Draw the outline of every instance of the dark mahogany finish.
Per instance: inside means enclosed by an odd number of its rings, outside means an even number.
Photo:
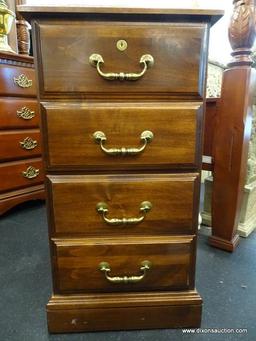
[[[112,176],[114,175],[102,176],[97,175],[89,176],[50,176],[47,182],[50,189],[50,201],[53,207],[55,213],[54,218],[54,229],[52,233],[57,236],[59,235],[82,236],[95,236],[99,237],[103,235],[115,237],[116,235],[129,236],[138,235],[142,236],[149,235],[156,236],[160,235],[191,234],[196,233],[197,225],[197,217],[196,213],[197,209],[194,204],[194,199],[197,195],[198,179],[197,174],[175,175],[155,175],[128,175]],[[148,201],[152,202],[152,208],[145,216],[145,220],[136,226],[110,226],[103,221],[101,216],[96,210],[96,206],[98,202],[106,202],[109,207],[109,217],[133,217],[140,216],[139,210],[141,202]],[[86,202],[83,198],[87,198]]]
[[[194,277],[190,270],[193,255],[194,241],[194,237],[169,237],[149,239],[143,238],[122,238],[113,240],[105,238],[101,239],[58,240],[54,241],[56,250],[56,266],[58,269],[59,285],[58,289],[60,293],[97,292],[121,292],[160,291],[183,290],[194,287]],[[138,283],[114,284],[110,283],[105,277],[103,273],[99,271],[99,264],[102,260],[109,263],[111,267],[111,276],[138,275],[141,261],[146,260],[151,263],[151,267],[147,272],[144,279]],[[73,268],[76,263],[76,269]]]
[[[197,24],[147,23],[129,23],[91,22],[77,21],[69,23],[69,29],[59,21],[55,21],[48,25],[38,22],[37,33],[42,53],[38,61],[42,66],[40,70],[40,77],[42,81],[40,91],[43,97],[53,93],[64,94],[72,92],[75,97],[82,93],[89,97],[99,93],[103,98],[108,94],[119,94],[123,97],[129,94],[134,97],[138,94],[153,97],[158,94],[173,95],[177,94],[190,95],[197,98],[202,98],[204,82],[202,77],[207,35],[207,24]],[[107,82],[97,75],[96,69],[89,64],[89,56],[93,53],[99,53],[103,58],[105,63],[102,69],[106,72],[141,72],[139,61],[142,55],[151,54],[154,58],[154,66],[149,68],[144,77],[136,82]],[[116,47],[116,42],[123,36],[128,44],[127,49],[121,53]],[[58,40],[58,47],[53,43]],[[189,63],[189,69],[185,66]],[[68,67],[72,64],[72,70]],[[51,58],[54,53],[55,58]],[[186,73],[182,72],[186,68]]]
[[[0,100],[0,120],[1,124],[0,126],[0,130],[25,129],[35,128],[39,127],[39,110],[38,105],[36,99],[1,97]],[[31,111],[33,116],[31,119],[25,119],[20,116],[19,112],[21,112],[23,108],[25,108]]]
[[[214,163],[214,175],[212,205],[212,235],[209,239],[210,245],[231,252],[235,249],[239,241],[237,230],[240,217],[240,213],[244,186],[246,177],[247,161],[249,142],[251,136],[252,120],[252,113],[253,97],[255,96],[256,76],[256,72],[252,67],[251,51],[255,38],[255,19],[254,2],[250,0],[242,2],[234,0],[234,12],[231,21],[229,31],[229,37],[233,50],[232,54],[233,58],[228,68],[224,73],[222,88],[222,92],[217,111],[216,130],[214,136],[214,147],[213,151]]]
[[[47,306],[48,325],[51,332],[70,332],[96,330],[140,329],[182,327],[196,327],[200,325],[202,301],[194,287],[197,225],[199,197],[199,174],[201,166],[201,137],[209,27],[211,22],[221,15],[221,11],[157,9],[153,8],[121,10],[114,8],[76,8],[72,14],[64,8],[35,8],[19,7],[23,15],[32,18],[38,66],[39,94],[41,105],[48,200],[49,234],[52,258],[53,282],[53,295]],[[91,53],[101,54],[105,62],[101,67],[103,72],[141,72],[140,57],[145,54],[152,54],[156,63],[148,69],[142,78],[136,81],[110,81],[101,78],[96,69],[88,63]],[[100,130],[106,134],[107,140],[105,144],[106,148],[139,147],[141,134],[145,130],[153,131],[154,138],[140,155],[108,156],[93,139],[93,133]],[[141,202],[150,200],[152,207],[140,223],[132,225],[113,226],[103,220],[103,216],[96,209],[96,205],[103,201],[109,206],[107,217],[121,219],[140,217],[144,213],[138,210]],[[99,268],[100,262],[108,262],[111,268],[111,276],[124,278],[123,283],[114,283],[108,280]],[[140,273],[140,263],[146,260],[153,266],[140,281],[128,284],[126,277],[137,278]],[[128,46],[125,51],[119,51],[115,45],[120,38],[126,40]]]
[[[93,104],[88,105],[79,103],[73,104],[45,103],[42,108],[44,128],[48,137],[46,142],[47,152],[47,165],[49,169],[65,169],[69,168],[84,169],[126,169],[179,168],[197,168],[201,161],[199,154],[201,143],[201,133],[195,134],[195,130],[201,126],[202,118],[202,106],[198,103],[176,103],[172,104],[166,103],[150,104],[146,103],[118,104],[101,103],[97,105]],[[142,132],[150,130],[155,136],[142,153],[136,156],[126,157],[121,156],[110,157],[103,152],[92,136],[95,131],[102,131],[106,134],[107,140],[105,144],[106,148],[132,147],[137,148],[141,146],[140,136]]]
[[[14,206],[25,201],[36,199],[44,199],[44,190],[43,183],[44,179],[41,158],[41,137],[39,129],[39,111],[36,96],[35,72],[32,57],[27,57],[23,56],[0,53],[0,134],[0,215],[4,213]],[[27,87],[20,87],[13,80],[21,75],[27,76],[32,82],[31,86]],[[39,169],[39,173],[36,177],[31,179],[26,178],[21,174],[30,166]],[[22,148],[22,144],[26,138],[30,138],[36,146],[29,149]]]

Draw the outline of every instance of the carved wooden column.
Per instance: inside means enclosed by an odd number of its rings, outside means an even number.
[[[17,33],[18,49],[18,53],[24,55],[29,55],[30,47],[30,24],[22,17],[20,13],[16,10],[16,23]],[[27,1],[23,0],[16,0],[16,6],[24,4]]]
[[[239,242],[239,238],[237,232],[243,192],[246,176],[248,149],[252,125],[252,115],[253,93],[256,81],[256,76],[255,71],[251,66],[252,64],[251,51],[255,38],[255,18],[254,1],[248,0],[234,0],[234,10],[229,29],[229,38],[233,51],[232,56],[233,58],[223,76],[222,95],[218,111],[215,137],[214,160],[214,176],[212,206],[212,235],[209,239],[210,245],[229,251],[233,251]]]

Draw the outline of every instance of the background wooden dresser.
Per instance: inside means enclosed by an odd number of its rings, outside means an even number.
[[[41,157],[41,140],[39,128],[39,111],[36,96],[35,73],[34,69],[33,58],[23,56],[0,53],[0,180],[0,215],[12,207],[20,203],[28,200],[44,198],[43,173]]]
[[[221,15],[221,11],[174,10],[170,9],[94,8],[77,7],[62,8],[24,7],[19,9],[28,17],[32,17],[32,22],[36,47],[46,169],[50,240],[53,271],[53,295],[47,307],[49,331],[54,332],[68,332],[96,330],[183,327],[200,326],[202,301],[195,288],[195,268],[202,141],[202,124],[205,96],[205,68],[207,64],[208,35],[210,25]]]

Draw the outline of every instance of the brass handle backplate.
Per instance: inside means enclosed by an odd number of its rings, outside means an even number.
[[[26,120],[31,120],[34,116],[35,118],[35,112],[26,107],[24,107],[19,110],[17,110],[17,115],[18,117],[23,119]]]
[[[117,284],[123,283],[124,284],[137,283],[141,281],[145,278],[146,274],[147,271],[150,270],[151,266],[152,266],[150,262],[146,260],[142,262],[141,261],[141,265],[140,269],[141,275],[123,276],[124,277],[116,276],[110,276],[111,269],[109,264],[106,262],[101,262],[99,265],[99,270],[103,272],[104,272],[106,278],[109,282]]]
[[[32,139],[33,138],[28,137],[27,136],[24,140],[19,142],[21,147],[24,149],[29,150],[31,150],[37,147],[38,143],[37,141]]]
[[[23,74],[19,75],[16,79],[16,77],[13,78],[15,84],[22,88],[28,88],[32,87],[32,80],[29,80],[27,76]]]
[[[34,168],[33,166],[29,166],[26,170],[27,171],[23,171],[22,174],[25,178],[30,179],[36,178],[39,174],[39,169]]]
[[[94,53],[96,54],[92,54],[89,58],[89,62],[92,66],[96,68],[100,76],[107,80],[116,80],[125,81],[123,80],[133,81],[137,80],[143,76],[146,72],[148,68],[153,66],[154,64],[154,59],[150,54],[146,54],[141,57],[139,62],[143,67],[142,71],[137,73],[126,73],[122,72],[116,73],[111,72],[109,73],[104,73],[101,69],[101,65],[103,65],[104,61],[103,57],[99,54]]]
[[[145,201],[140,204],[140,212],[143,214],[139,217],[133,218],[108,218],[107,216],[109,209],[108,211],[108,206],[105,202],[100,202],[96,205],[96,209],[98,213],[102,215],[104,221],[108,224],[114,226],[134,225],[138,224],[144,220],[145,218],[146,213],[148,212],[152,209],[152,205],[150,201]]]
[[[141,133],[140,139],[142,143],[143,143],[141,147],[137,148],[128,148],[124,147],[118,148],[106,148],[104,145],[107,140],[107,138],[104,132],[100,131],[96,131],[95,133],[94,131],[93,137],[96,143],[100,144],[101,149],[107,154],[113,156],[124,156],[135,155],[139,154],[144,151],[148,143],[152,141],[154,137],[154,134],[150,131],[145,131]]]

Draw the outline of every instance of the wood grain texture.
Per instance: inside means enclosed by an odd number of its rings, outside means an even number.
[[[214,175],[212,205],[212,235],[209,240],[210,244],[228,251],[233,251],[238,243],[237,228],[238,226],[244,186],[246,176],[248,148],[251,135],[252,119],[252,107],[254,90],[256,85],[256,72],[250,68],[241,67],[227,70],[224,73],[221,102],[218,110],[216,128],[214,143]],[[232,108],[232,115],[228,115],[230,108]]]
[[[199,168],[201,161],[200,153],[202,116],[203,112],[200,103],[184,103],[170,104],[166,103],[156,104],[137,103],[129,104],[113,104],[103,103],[99,104],[65,103],[48,103],[43,104],[42,110],[44,131],[46,132],[45,144],[47,148],[46,161],[49,169],[124,169],[151,169]],[[103,131],[107,136],[106,148],[137,147],[142,145],[140,138],[141,133],[147,130],[152,131],[154,135],[153,139],[141,154],[133,156],[109,156],[101,150],[100,145],[96,143],[92,134],[97,131]],[[198,130],[198,135],[194,132]]]
[[[0,192],[6,192],[26,187],[32,186],[43,183],[44,179],[44,175],[43,171],[42,162],[40,158],[36,158],[34,159],[24,160],[11,162],[1,163],[0,166],[0,173],[1,183]],[[32,179],[28,179],[23,176],[22,172],[26,170],[29,166],[32,166],[39,170],[39,174],[36,178]]]
[[[19,66],[24,67],[34,68],[34,58],[31,56],[27,56],[16,54],[9,54],[4,52],[0,52],[0,58],[1,64],[6,64]]]
[[[190,278],[191,256],[191,252],[194,245],[192,237],[179,237],[171,238],[166,237],[149,240],[134,239],[124,238],[109,240],[103,239],[56,240],[54,241],[56,249],[56,266],[58,270],[58,292],[62,293],[69,292],[73,293],[82,292],[117,292],[121,291],[128,292],[136,291],[173,290],[184,290],[190,288],[194,288],[193,278]],[[144,279],[138,283],[128,284],[123,284],[110,283],[99,269],[100,262],[108,262],[111,268],[110,276],[131,276],[140,275],[140,265],[143,260],[147,260],[152,263],[152,268],[148,270]]]
[[[52,12],[42,8],[31,13],[38,74],[39,93],[43,122],[43,143],[46,160],[49,231],[53,277],[53,296],[47,307],[50,332],[73,332],[77,331],[196,326],[200,325],[202,301],[194,289],[196,250],[196,232],[199,197],[198,173],[201,167],[201,134],[204,103],[208,40],[212,12],[172,11],[168,13],[145,9],[141,12],[133,9],[121,14],[121,10],[97,13],[79,8],[73,14],[59,8]],[[139,137],[143,130],[152,130],[155,136],[142,155],[128,161],[124,158],[108,160],[96,143],[92,142],[92,134],[97,130],[102,130],[107,136],[106,147],[138,147]],[[148,69],[143,77],[135,82],[111,82],[101,78],[89,63],[91,53],[101,54],[105,62],[101,69],[105,72],[137,72],[141,70],[139,60],[143,54],[151,54],[155,60],[154,66]],[[151,200],[144,195],[152,197],[153,206],[141,225],[131,227],[131,232],[103,225],[102,218],[96,211],[98,201],[106,201],[109,206],[109,217],[133,217],[138,215],[138,206],[142,201]],[[109,261],[112,275],[138,275],[138,264],[146,258],[152,258],[152,274],[135,289],[131,284],[126,288],[110,285],[98,268],[98,261]],[[125,39],[129,45],[122,53],[115,47],[118,39]]]
[[[1,64],[0,67],[0,77],[1,81],[0,86],[0,94],[6,96],[36,97],[35,75],[35,71],[32,69],[24,67],[20,67],[9,65],[5,65]],[[14,78],[18,77],[23,74],[27,76],[29,80],[32,80],[32,86],[28,88],[23,88],[14,83]]]
[[[20,159],[24,159],[33,157],[37,157],[41,155],[41,139],[40,132],[37,128],[36,130],[9,131],[1,132],[0,135],[0,162],[4,161],[8,161]],[[22,147],[20,143],[23,142],[26,138],[30,138],[37,143],[36,148],[28,150]]]
[[[33,57],[23,56],[4,53],[0,53],[0,127],[0,174],[1,178],[0,191],[0,215],[10,210],[14,206],[29,200],[43,200],[45,196],[43,183],[44,179],[42,170],[41,149],[41,138],[39,129],[39,110],[36,96],[34,61]],[[28,78],[32,80],[33,84],[32,88],[22,88],[14,83],[14,78],[22,74],[27,75]],[[35,166],[35,168],[40,170],[39,176],[33,179],[26,179],[21,173],[27,169],[29,165]],[[26,137],[30,137],[33,141],[37,140],[37,145],[35,149],[27,150],[22,148],[20,144]],[[34,112],[30,120],[29,115],[25,116],[25,109]]]
[[[78,16],[82,14],[84,16],[87,14],[93,14],[94,16],[98,14],[106,16],[111,15],[144,15],[143,19],[145,20],[145,15],[150,15],[154,17],[159,14],[170,20],[174,20],[182,17],[185,21],[202,20],[211,21],[212,25],[224,15],[223,6],[220,6],[220,2],[216,3],[212,3],[209,7],[209,3],[205,4],[205,1],[201,0],[200,6],[198,0],[196,2],[196,7],[194,2],[189,4],[184,5],[184,2],[178,5],[176,1],[171,3],[165,1],[161,3],[158,1],[157,3],[146,1],[140,1],[135,3],[123,2],[118,1],[115,5],[113,1],[109,2],[104,1],[105,6],[101,0],[98,4],[94,1],[89,4],[87,0],[87,5],[67,6],[27,6],[29,5],[18,6],[18,10],[27,18],[45,16],[65,16],[65,14],[69,16],[74,15]]]
[[[161,235],[186,234],[192,234],[196,232],[198,216],[198,207],[193,205],[199,183],[197,174],[190,175],[123,175],[117,176],[113,175],[105,176],[52,176],[48,177],[49,195],[54,214],[53,218],[51,235],[90,236],[129,236],[136,235],[145,236],[150,235],[154,236]],[[141,216],[139,208],[142,201],[150,201],[153,206],[151,210],[145,214],[145,220],[138,225],[130,226],[110,226],[103,221],[102,217],[96,210],[96,206],[98,202],[104,202],[108,204],[109,208],[108,218],[115,217],[120,218]]]
[[[239,237],[237,231],[239,221],[247,170],[248,152],[252,128],[252,120],[254,97],[256,86],[256,72],[252,67],[252,47],[256,36],[255,25],[255,4],[251,0],[243,1],[234,0],[234,9],[229,28],[229,36],[231,45],[233,49],[232,55],[233,59],[229,64],[230,69],[226,70],[223,76],[222,91],[222,95],[217,114],[216,132],[214,139],[214,161],[215,159],[212,204],[212,235],[209,239],[210,245],[214,246],[227,251],[234,251],[239,241]]]
[[[39,127],[39,112],[37,100],[32,98],[30,99],[18,98],[4,97],[0,97],[0,120],[1,124],[0,126],[0,130],[22,129],[26,129]],[[29,120],[25,120],[17,115],[17,112],[20,111],[25,107],[30,110],[34,112],[35,116]]]
[[[67,295],[69,296],[53,295],[47,306],[48,329],[53,333],[66,332],[71,332],[103,330],[119,330],[144,329],[194,327],[199,327],[201,322],[202,300],[195,290],[191,291],[167,292],[127,293],[79,295]],[[111,314],[108,312],[111,308]]]
[[[45,200],[45,192],[44,185],[39,185],[35,186],[24,188],[20,190],[14,191],[10,191],[6,193],[0,194],[0,215],[1,215],[7,212],[12,208],[18,205],[27,201],[36,200]]]
[[[103,22],[99,23],[69,20],[69,31],[62,21],[40,22],[34,26],[40,42],[40,51],[38,55],[39,71],[39,84],[41,96],[46,96],[56,93],[66,96],[92,96],[99,94],[104,98],[109,94],[120,94],[123,96],[140,94],[151,98],[160,93],[167,95],[187,94],[199,99],[203,97],[204,81],[203,75],[205,66],[204,60],[207,36],[207,25],[202,23],[193,24],[155,23],[127,23]],[[142,68],[139,63],[141,56],[147,54],[151,54],[155,61],[154,66],[150,67],[142,78],[137,81],[108,81],[99,76],[95,67],[89,65],[89,56],[94,53],[101,54],[105,62],[102,68],[105,72],[140,72]],[[116,47],[116,43],[121,38],[128,42],[128,49],[121,53]]]

